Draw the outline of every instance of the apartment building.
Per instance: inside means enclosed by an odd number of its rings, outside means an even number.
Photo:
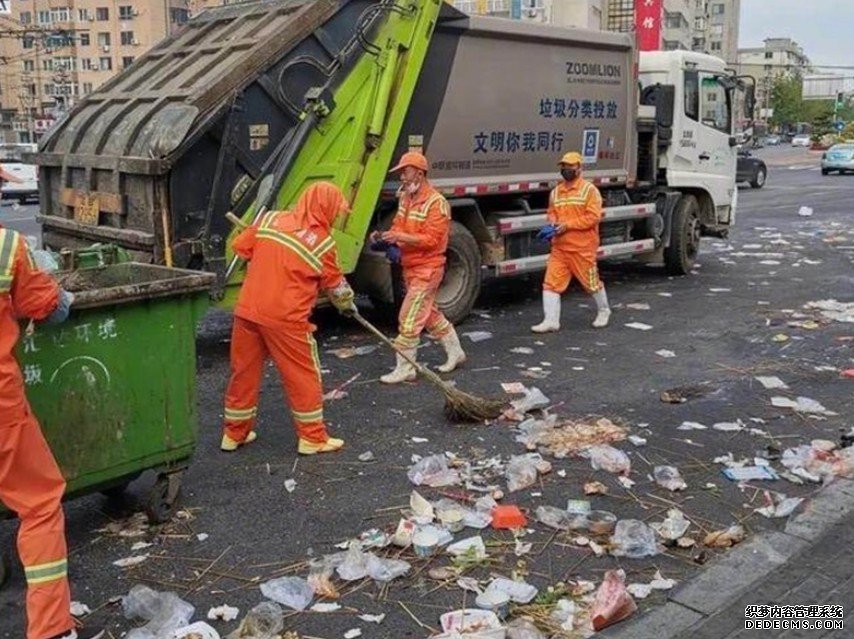
[[[754,76],[757,82],[756,93],[757,115],[763,119],[767,119],[770,105],[771,91],[775,81],[779,77],[793,77],[802,78],[807,74],[811,73],[812,67],[809,59],[800,46],[790,38],[766,38],[762,47],[738,49],[738,67],[739,74]]]
[[[6,64],[0,66],[0,92],[3,112],[10,121],[18,142],[36,141],[55,120],[81,97],[89,93],[128,66],[138,57],[189,19],[191,12],[219,2],[205,2],[201,0],[166,0],[155,2],[148,0],[19,0],[12,5],[11,17],[20,33],[18,37],[8,39],[13,50],[5,56]]]
[[[741,4],[741,0],[695,0],[695,17],[692,50],[704,52],[721,58],[731,65],[736,65],[738,58],[738,45]]]
[[[665,50],[672,50],[681,49],[688,50],[692,48],[696,0],[664,0],[663,7],[662,39],[661,48]],[[604,8],[603,26],[606,30],[630,33],[635,31],[635,0],[606,0]]]
[[[574,27],[600,30],[602,26],[602,8],[603,0],[445,0],[460,10],[470,14],[538,22],[564,27]]]

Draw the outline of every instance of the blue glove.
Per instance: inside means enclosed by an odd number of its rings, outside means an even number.
[[[557,232],[557,225],[553,224],[548,224],[540,229],[536,237],[537,240],[543,242],[549,242],[556,236]]]
[[[70,308],[74,300],[74,295],[71,293],[64,290],[60,289],[59,301],[57,307],[44,321],[45,324],[58,324],[64,322],[68,317],[70,312]]]
[[[378,240],[370,244],[370,250],[378,252],[386,252],[391,245],[387,242],[383,240]]]
[[[389,261],[393,264],[400,264],[401,260],[401,252],[400,248],[396,245],[390,245],[386,250],[386,256]]]

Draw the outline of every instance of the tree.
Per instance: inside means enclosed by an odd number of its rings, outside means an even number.
[[[843,130],[841,135],[843,139],[848,140],[854,140],[854,122],[849,122]]]
[[[796,77],[780,76],[775,80],[771,90],[771,107],[775,110],[771,119],[772,124],[786,128],[798,122],[803,121],[802,81]]]

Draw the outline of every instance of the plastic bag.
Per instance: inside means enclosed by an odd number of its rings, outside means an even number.
[[[355,544],[346,552],[344,560],[337,568],[337,572],[339,576],[346,581],[353,581],[361,579],[368,575],[368,556],[363,552],[358,544]]]
[[[498,592],[506,594],[514,603],[523,604],[527,604],[531,602],[537,594],[538,591],[536,587],[524,581],[514,581],[506,578],[498,577],[490,583],[485,592]]]
[[[511,406],[519,413],[525,413],[537,409],[544,408],[550,405],[550,400],[537,387],[533,387],[524,391],[525,395],[521,398],[511,402]]]
[[[574,601],[567,599],[560,599],[557,603],[555,608],[550,615],[552,619],[560,624],[562,629],[571,633],[574,628],[575,622],[576,606]]]
[[[672,466],[656,466],[653,473],[654,479],[658,485],[666,489],[674,492],[686,489],[687,485],[677,468]]]
[[[307,581],[316,595],[329,599],[338,599],[340,595],[331,580],[334,569],[330,561],[325,559],[321,560],[316,560],[310,563],[310,569]]]
[[[535,512],[537,520],[547,526],[560,530],[580,530],[586,527],[587,523],[587,517],[583,514],[570,513],[554,506],[539,506]]]
[[[403,560],[387,559],[383,559],[373,554],[368,554],[367,565],[368,573],[371,578],[379,582],[388,582],[407,573],[411,567],[409,563]]]
[[[171,639],[221,639],[219,633],[212,627],[208,624],[200,621],[177,630],[171,635]]]
[[[441,487],[458,484],[460,483],[461,479],[458,472],[449,468],[447,464],[447,460],[444,455],[434,455],[421,459],[408,469],[407,476],[412,483],[416,485],[425,485],[433,487]]]
[[[547,639],[532,622],[525,618],[518,618],[507,624],[507,639]]]
[[[636,520],[619,520],[616,526],[615,532],[611,540],[613,547],[611,552],[614,556],[632,558],[639,558],[657,555],[659,551],[657,545],[654,531],[643,522]]]
[[[264,597],[297,611],[301,611],[308,607],[314,597],[314,591],[311,585],[304,579],[300,577],[281,577],[261,584],[260,589]]]
[[[604,470],[611,473],[620,474],[625,476],[629,474],[631,469],[631,463],[629,458],[624,452],[609,445],[599,445],[588,448],[587,453],[590,459],[593,470]]]
[[[625,572],[621,570],[610,570],[605,573],[603,581],[596,594],[594,603],[591,610],[591,617],[594,630],[598,631],[623,620],[627,618],[637,611],[637,605],[626,589],[625,578]]]
[[[689,521],[685,517],[682,511],[676,508],[668,510],[667,516],[663,522],[651,524],[651,527],[664,539],[668,541],[675,541],[683,536],[687,531],[690,525]]]
[[[180,599],[177,594],[170,592],[160,593],[140,584],[132,588],[122,601],[122,608],[127,619],[141,619],[148,622],[145,626],[131,630],[126,636],[127,639],[157,639],[161,636],[167,636],[171,633],[188,625],[195,612],[195,608],[190,604]]]
[[[283,629],[283,609],[278,605],[271,602],[264,602],[250,610],[237,629],[229,635],[226,639],[275,639]]]
[[[507,479],[509,492],[515,492],[527,488],[535,484],[538,476],[536,462],[530,457],[525,455],[511,457],[506,469],[505,475]]]

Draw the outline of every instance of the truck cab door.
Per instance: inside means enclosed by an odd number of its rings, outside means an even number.
[[[713,198],[718,223],[729,223],[733,214],[730,207],[734,197],[736,162],[736,149],[731,145],[732,133],[732,91],[722,83],[720,74],[698,70],[686,70],[684,82],[684,116],[676,151],[677,161],[673,167],[673,186],[699,186],[708,191]]]

